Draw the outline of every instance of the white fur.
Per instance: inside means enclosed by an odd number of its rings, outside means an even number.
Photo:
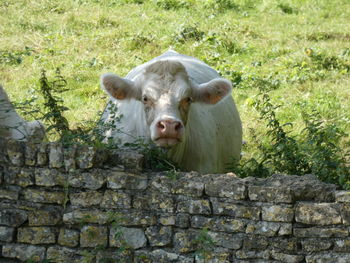
[[[215,173],[224,172],[227,164],[234,159],[239,160],[242,142],[242,127],[240,117],[231,95],[226,97],[216,104],[212,105],[201,103],[193,103],[188,114],[188,118],[183,141],[170,149],[169,154],[170,159],[178,163],[183,170],[189,171],[194,170],[203,173]],[[132,142],[139,137],[144,137],[147,139],[151,138],[150,130],[146,122],[143,104],[139,101],[133,99],[127,100],[113,100],[109,101],[118,107],[118,113],[123,115],[118,126],[124,133],[116,132],[112,130],[108,131],[106,135],[113,137],[115,141],[128,142]],[[161,60],[167,60],[178,61],[184,66],[191,81],[199,85],[205,83],[220,77],[218,73],[203,62],[191,57],[179,54],[173,51],[168,51],[162,55],[148,62],[133,69],[125,78],[133,81],[140,79],[146,67],[155,62]],[[107,106],[101,120],[107,122],[112,118]]]
[[[0,88],[0,137],[9,138],[16,140],[22,141],[33,140],[36,142],[42,141],[45,136],[45,130],[43,124],[39,121],[35,121],[27,122],[21,118],[16,111],[10,101],[5,91],[1,85]]]

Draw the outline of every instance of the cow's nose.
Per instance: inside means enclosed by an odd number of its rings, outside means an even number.
[[[157,128],[160,136],[163,137],[177,137],[180,135],[183,128],[183,124],[179,121],[167,119],[165,120],[160,120],[157,124]]]

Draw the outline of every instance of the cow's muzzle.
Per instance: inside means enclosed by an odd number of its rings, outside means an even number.
[[[170,147],[180,142],[182,138],[183,134],[184,127],[181,121],[176,120],[172,119],[161,119],[163,120],[159,120],[156,124],[156,135],[154,139],[153,140],[156,144],[157,145],[161,147]]]

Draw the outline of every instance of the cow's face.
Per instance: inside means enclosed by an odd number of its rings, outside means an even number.
[[[219,78],[203,84],[198,85],[189,80],[186,70],[181,63],[172,61],[159,61],[148,66],[143,74],[142,74],[134,81],[127,80],[113,74],[106,74],[101,76],[101,86],[112,98],[121,100],[133,98],[142,102],[144,106],[146,122],[149,127],[152,141],[159,146],[164,147],[170,147],[177,144],[183,140],[189,112],[192,102],[201,102],[211,104],[215,104],[228,94],[229,94],[232,88],[230,82],[224,79]]]

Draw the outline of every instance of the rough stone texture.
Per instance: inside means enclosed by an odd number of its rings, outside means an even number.
[[[61,228],[59,233],[58,240],[58,244],[62,246],[73,247],[74,247],[78,246],[79,242],[79,235],[80,235],[79,231],[74,230],[65,228]]]
[[[83,259],[83,258],[80,253],[76,250],[69,248],[57,246],[52,246],[54,247],[49,247],[47,250],[47,259],[51,261],[49,262],[60,263],[81,263]]]
[[[112,228],[110,232],[109,240],[111,248],[112,247],[117,247],[128,246],[134,249],[138,249],[146,246],[147,240],[144,232],[143,229],[137,228],[132,228],[120,227],[120,229]]]
[[[111,171],[108,176],[107,179],[107,187],[111,189],[127,189],[142,190],[146,189],[148,180],[146,176],[139,175],[117,171]]]
[[[2,248],[2,254],[4,257],[11,258],[20,259],[18,260],[24,261],[30,258],[31,259],[37,261],[43,260],[45,256],[45,254],[46,248],[37,246],[21,244],[4,244]]]
[[[61,168],[63,165],[63,149],[62,144],[58,143],[50,143],[48,147],[49,153],[49,164],[51,168]]]
[[[24,146],[22,142],[17,141],[13,140],[8,140],[6,145],[7,155],[9,159],[11,164],[15,166],[22,166],[24,163],[24,149],[23,151]]]
[[[211,180],[205,184],[205,190],[206,194],[210,196],[221,197],[225,197],[230,198],[236,200],[242,200],[246,199],[247,195],[247,188],[245,184],[233,174],[224,174],[226,175],[221,175],[213,178],[213,180]]]
[[[26,227],[22,228],[18,228],[17,237],[18,242],[25,243],[34,244],[32,245],[39,244],[51,244],[55,243],[55,229],[47,227]]]
[[[24,199],[28,201],[34,202],[45,203],[50,203],[63,204],[65,199],[65,195],[63,191],[57,191],[53,192],[40,190],[36,189],[26,189],[24,192]]]
[[[103,170],[97,169],[93,169],[88,172],[90,173],[83,172],[79,173],[77,172],[73,172],[69,173],[68,180],[68,182],[69,186],[79,188],[84,188],[94,190],[96,190],[100,188],[105,184],[106,180],[106,175],[105,175]]]
[[[183,201],[178,203],[177,210],[177,212],[181,213],[198,214],[204,214],[208,215],[211,214],[211,210],[210,205],[208,200],[189,200],[187,201]]]
[[[0,190],[0,199],[1,199],[18,200],[19,192],[18,190],[1,189]]]
[[[96,226],[88,225],[83,227],[82,227],[80,235],[80,246],[83,247],[94,247],[99,246],[106,247],[108,243],[108,238],[107,227],[101,226]]]
[[[41,186],[48,186],[46,187],[55,186],[65,186],[67,181],[67,179],[66,175],[55,169],[41,168],[37,168],[35,171],[35,181],[36,185]]]
[[[10,227],[0,226],[0,242],[11,242],[13,241],[14,229],[15,228]]]
[[[159,247],[161,246],[165,246],[169,245],[172,241],[172,228],[170,227],[164,227],[153,226],[146,229],[145,233],[149,241],[151,246]]]
[[[26,187],[32,185],[34,185],[34,170],[25,168],[13,167],[9,167],[9,168],[4,178],[6,183],[10,185],[18,185],[22,187]]]
[[[81,207],[85,207],[96,206],[100,204],[102,200],[103,195],[101,192],[93,191],[89,191],[85,192],[70,194],[69,198],[72,205],[74,206]]]
[[[50,208],[46,208],[46,210],[37,210],[29,211],[28,214],[28,221],[29,226],[51,226],[59,224],[61,221],[61,209],[57,208],[53,208],[49,207]]]
[[[21,226],[27,219],[27,214],[25,211],[14,209],[2,209],[4,210],[0,210],[0,225],[10,226],[15,227]]]
[[[340,206],[336,204],[330,203],[321,203],[317,204],[311,203],[299,203],[296,208],[295,215],[296,222],[307,224],[326,225],[341,224],[342,220],[340,212]]]
[[[0,262],[9,263],[26,262],[32,255],[35,262],[49,260],[54,263],[108,262],[149,263],[219,263],[350,262],[350,199],[348,191],[337,191],[336,186],[320,182],[313,176],[287,176],[277,175],[267,178],[238,178],[233,174],[212,174],[202,175],[196,172],[178,172],[174,177],[165,172],[142,173],[143,156],[138,153],[115,151],[109,153],[95,148],[71,146],[63,149],[59,143],[40,144],[9,142],[0,139]]]
[[[122,192],[117,192],[110,190],[106,190],[102,199],[101,206],[101,207],[106,208],[130,208],[131,206],[131,200],[130,196]]]
[[[262,210],[262,220],[268,221],[281,222],[292,222],[294,217],[294,212],[293,208],[279,205],[270,205],[272,206],[263,207]]]

